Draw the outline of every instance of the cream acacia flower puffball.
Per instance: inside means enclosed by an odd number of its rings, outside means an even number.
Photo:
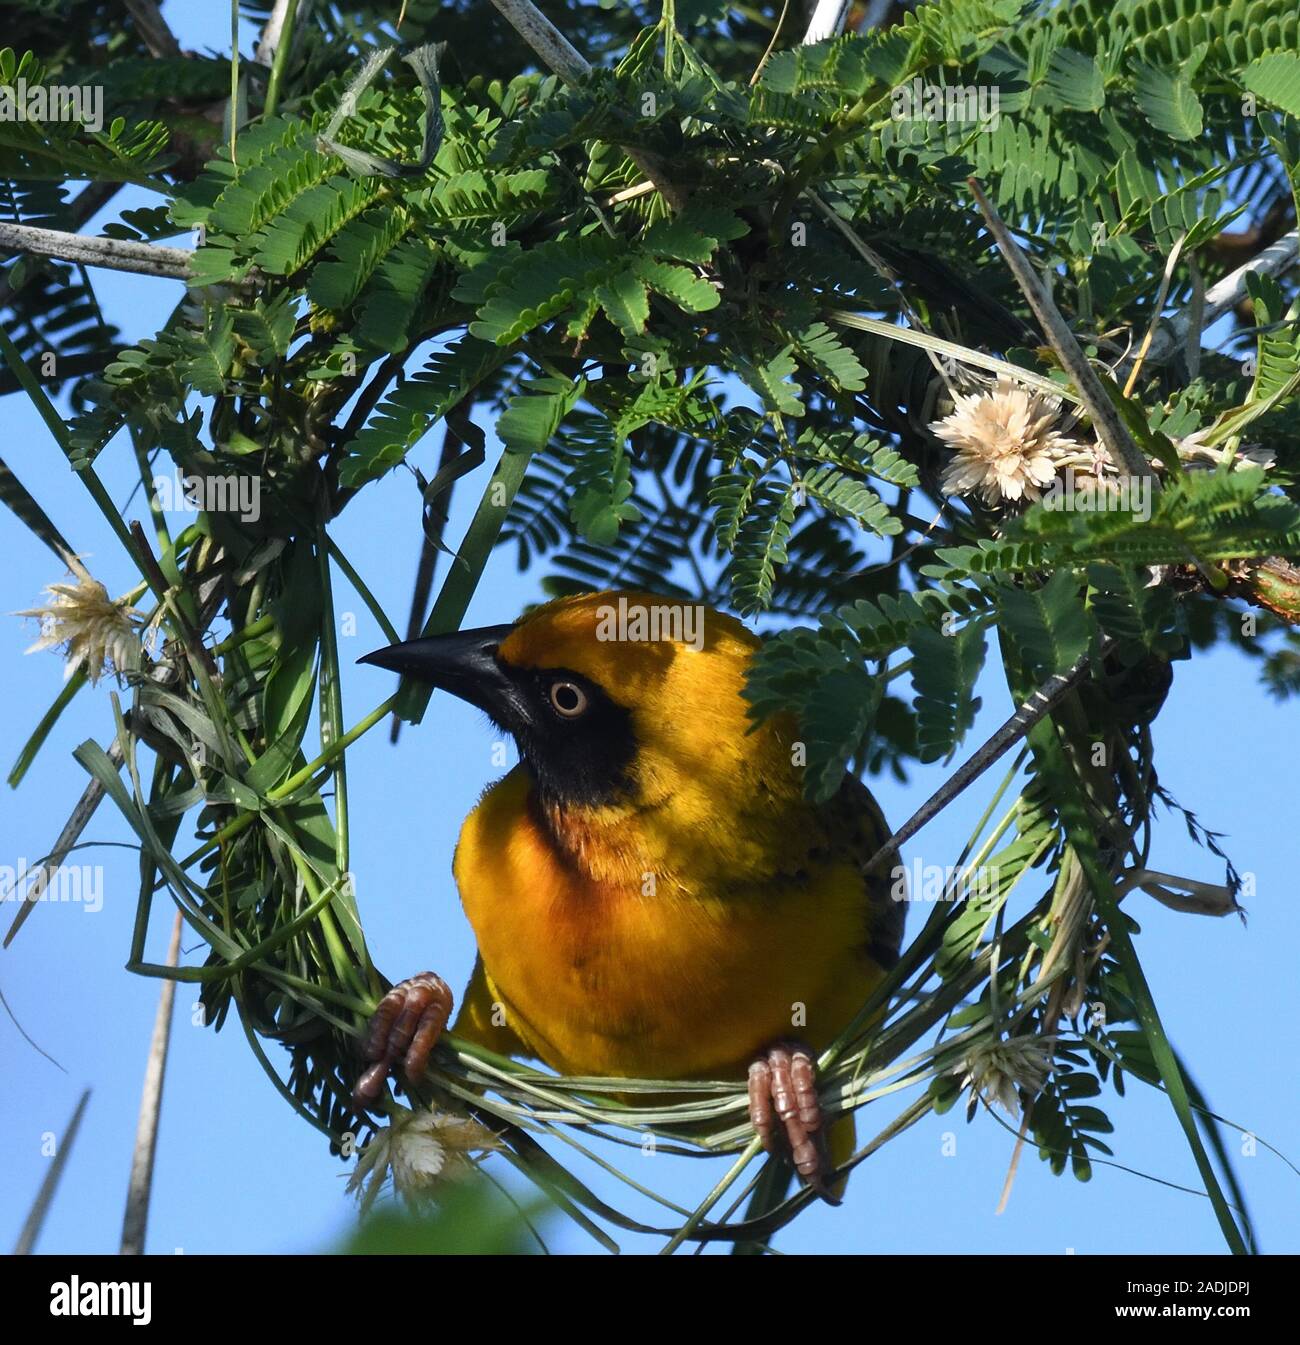
[[[143,639],[146,633],[141,615],[123,599],[112,600],[104,586],[90,574],[75,556],[64,555],[75,582],[52,583],[45,589],[50,601],[44,606],[18,612],[13,615],[36,618],[42,623],[42,637],[25,652],[30,653],[62,647],[66,650],[65,679],[83,665],[93,686],[106,669],[119,674],[140,669],[144,652]]]
[[[1050,1057],[1045,1040],[1035,1036],[976,1043],[961,1064],[952,1071],[962,1076],[961,1088],[971,1090],[970,1104],[973,1109],[977,1099],[982,1099],[988,1105],[998,1104],[1012,1117],[1020,1115],[1019,1096],[1021,1091],[1033,1099],[1046,1083],[1050,1066]]]
[[[1000,379],[992,392],[958,396],[956,408],[948,416],[931,424],[931,431],[956,451],[945,471],[941,486],[945,494],[977,494],[992,505],[1004,500],[1037,499],[1056,474],[1058,459],[1085,451],[1083,445],[1053,429],[1060,412],[1059,400],[1022,388],[1008,379]]]
[[[415,1111],[397,1105],[388,1126],[381,1128],[361,1153],[346,1186],[349,1193],[357,1195],[363,1213],[367,1213],[390,1177],[396,1193],[414,1207],[435,1192],[441,1183],[468,1175],[474,1169],[470,1154],[498,1149],[501,1142],[491,1130],[467,1116],[435,1109]]]

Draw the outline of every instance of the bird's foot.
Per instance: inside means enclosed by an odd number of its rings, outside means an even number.
[[[409,1082],[418,1081],[424,1074],[432,1052],[451,1015],[454,997],[446,982],[433,972],[425,972],[399,982],[382,999],[371,1018],[363,1053],[366,1065],[353,1090],[353,1100],[360,1109],[373,1109],[384,1094],[385,1081],[397,1061],[401,1060],[403,1077]]]
[[[749,1066],[748,1079],[749,1112],[752,1125],[768,1154],[789,1158],[802,1179],[830,1204],[841,1203],[826,1184],[831,1165],[825,1138],[824,1120],[816,1089],[816,1067],[810,1050],[798,1042],[778,1043],[764,1050]]]

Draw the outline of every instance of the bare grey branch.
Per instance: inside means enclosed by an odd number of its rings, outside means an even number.
[[[130,241],[88,236],[16,224],[0,223],[0,248],[102,268],[183,280],[188,278],[192,253],[188,250]]]

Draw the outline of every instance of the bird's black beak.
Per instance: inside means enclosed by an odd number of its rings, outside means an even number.
[[[496,657],[497,648],[513,629],[509,623],[398,643],[365,655],[357,662],[378,666],[447,691],[483,710],[503,726],[510,727],[525,708],[518,688]]]

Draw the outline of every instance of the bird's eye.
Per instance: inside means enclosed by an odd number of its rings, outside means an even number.
[[[588,697],[581,687],[570,681],[557,681],[551,685],[549,693],[551,704],[560,715],[566,718],[575,718],[583,714],[588,707]]]

